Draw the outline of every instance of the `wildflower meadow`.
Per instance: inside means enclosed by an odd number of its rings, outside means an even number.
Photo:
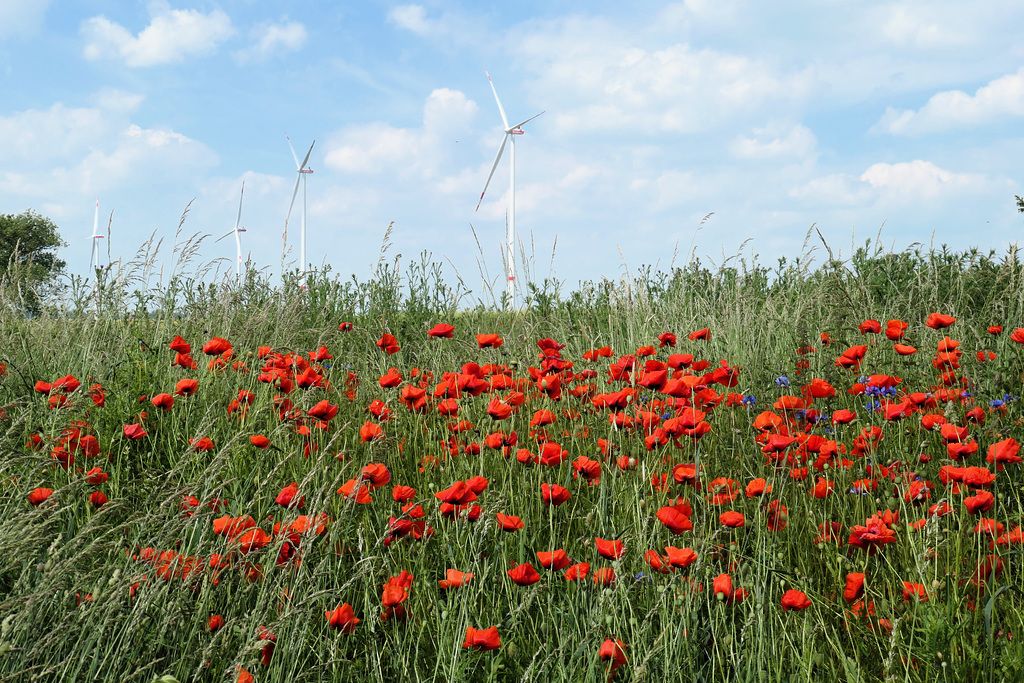
[[[257,271],[219,282],[175,272],[160,285],[125,271],[93,284],[76,279],[41,315],[25,318],[13,304],[0,308],[0,681],[726,681],[996,681],[1024,677],[1022,382],[1024,371],[1024,265],[1015,249],[1002,255],[937,249],[890,252],[867,245],[845,260],[797,258],[770,268],[738,259],[710,268],[697,260],[665,272],[644,268],[565,291],[551,280],[529,285],[521,306],[486,305],[458,284],[445,283],[436,264],[385,259],[366,283],[319,273],[274,284]]]

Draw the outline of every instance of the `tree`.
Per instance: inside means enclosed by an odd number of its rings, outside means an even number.
[[[0,273],[4,274],[6,284],[17,288],[20,300],[29,312],[38,313],[40,303],[40,292],[53,285],[56,278],[64,272],[67,263],[51,251],[66,244],[59,236],[57,226],[49,218],[39,215],[30,209],[18,215],[0,214]]]
[[[1017,201],[1018,211],[1024,213],[1024,197],[1018,196],[1020,195],[1015,195],[1016,201]]]

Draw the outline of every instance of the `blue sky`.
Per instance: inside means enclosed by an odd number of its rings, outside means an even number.
[[[691,252],[711,265],[740,252],[768,264],[799,255],[810,227],[815,224],[838,256],[876,236],[896,251],[916,243],[1003,250],[1023,233],[1013,196],[1024,193],[1024,5],[1015,1],[872,2],[861,0],[794,1],[781,8],[753,0],[686,0],[682,2],[522,2],[491,9],[455,2],[411,4],[171,0],[151,2],[0,0],[0,213],[34,209],[56,220],[69,246],[60,252],[74,274],[88,272],[94,201],[99,195],[104,233],[111,214],[111,257],[128,259],[155,230],[167,272],[174,257],[171,247],[183,210],[194,198],[182,232],[221,236],[233,227],[240,187],[245,181],[243,252],[274,276],[285,262],[298,268],[298,207],[290,222],[287,246],[281,236],[296,174],[285,131],[301,156],[315,138],[308,179],[307,260],[346,276],[369,277],[378,260],[385,229],[394,222],[389,260],[401,253],[403,266],[426,250],[479,296],[482,269],[500,292],[508,181],[507,150],[479,211],[473,212],[504,132],[484,71],[489,70],[511,122],[543,111],[516,144],[516,228],[528,260],[518,279],[558,278],[571,291],[581,279],[617,278],[646,264],[681,265]],[[204,241],[198,259],[233,271],[235,243]]]

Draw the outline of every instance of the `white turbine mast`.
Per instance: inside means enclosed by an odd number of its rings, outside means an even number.
[[[245,227],[240,227],[240,223],[242,208],[242,203],[244,195],[244,180],[241,188],[238,212],[234,229],[215,241],[218,242],[230,235],[234,234],[236,246],[236,279],[240,277],[242,265],[242,253],[240,237],[240,233],[246,231]]]
[[[286,137],[296,165],[297,175],[292,197],[285,223],[285,234],[287,234],[288,221],[297,196],[301,181],[303,192],[303,198],[300,239],[301,282],[304,287],[306,283],[306,271],[307,265],[306,254],[306,175],[314,172],[307,166],[314,144],[315,139],[300,164],[300,162],[291,143],[290,139],[286,132]]]
[[[99,244],[97,240],[104,239],[104,235],[98,233],[99,210],[99,199],[97,196],[95,207],[94,222],[92,234],[90,240],[92,244],[90,266],[91,271],[95,276],[97,269],[104,267],[99,262]]]
[[[490,182],[499,163],[507,142],[511,141],[510,156],[510,182],[505,264],[508,297],[510,306],[514,306],[515,290],[515,258],[514,254],[515,242],[515,136],[524,134],[522,126],[544,113],[543,111],[515,125],[509,126],[508,120],[489,74],[484,70],[494,94],[504,127],[504,134],[489,175],[479,199],[476,209],[478,211]]]

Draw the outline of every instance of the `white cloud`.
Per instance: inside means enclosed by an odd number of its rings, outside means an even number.
[[[516,50],[537,74],[532,98],[560,113],[552,118],[560,134],[622,130],[687,133],[705,131],[726,121],[758,111],[767,104],[795,105],[808,94],[812,84],[811,70],[786,73],[760,58],[694,47],[687,43],[668,44],[658,49],[651,49],[635,35],[602,19],[571,17],[519,36]]]
[[[754,129],[752,137],[738,136],[730,143],[729,150],[734,157],[745,159],[764,159],[786,157],[795,157],[801,159],[810,156],[814,153],[818,141],[811,130],[800,124],[795,125],[786,132],[779,124],[771,124],[763,128]]]
[[[934,200],[958,194],[984,192],[996,185],[1006,185],[1005,181],[993,181],[983,174],[957,173],[943,169],[928,161],[916,160],[910,162],[888,163],[881,162],[871,165],[858,178],[843,172],[813,179],[803,185],[790,190],[789,196],[817,205],[864,206],[878,200],[884,200],[889,204],[913,204],[922,199]]]
[[[988,123],[1002,118],[1024,116],[1024,66],[1014,74],[1009,74],[993,80],[977,90],[973,96],[959,90],[953,90],[937,93],[919,110],[897,110],[890,107],[872,130],[897,135],[917,135],[954,128]]]
[[[217,156],[204,145],[172,130],[160,128],[143,128],[127,118],[139,101],[138,96],[118,91],[102,91],[93,98],[100,104],[95,107],[70,107],[58,102],[46,110],[25,110],[0,119],[0,160],[9,171],[0,176],[0,190],[28,197],[45,197],[78,193],[91,194],[140,179],[172,176],[181,170],[215,165]]]
[[[227,14],[220,10],[203,13],[196,10],[173,10],[164,2],[157,0],[149,5],[151,23],[135,37],[124,27],[100,15],[84,21],[81,30],[86,39],[84,55],[89,60],[110,59],[123,60],[128,66],[139,67],[178,63],[188,58],[213,54],[219,44],[234,34],[234,29]]]
[[[250,33],[251,45],[234,53],[235,59],[242,64],[263,62],[276,55],[300,50],[305,44],[307,39],[307,33],[303,24],[295,21],[284,21],[280,23],[265,23],[254,27]]]
[[[844,207],[861,205],[869,201],[873,195],[871,189],[850,175],[839,173],[813,179],[804,184],[789,191],[789,196],[815,206],[840,206]]]
[[[900,196],[933,198],[950,191],[970,191],[983,189],[987,183],[985,176],[980,174],[954,173],[940,168],[930,162],[919,160],[894,164],[878,163],[871,166],[860,176],[860,180],[867,183],[874,189]]]
[[[394,8],[387,15],[387,20],[402,28],[422,36],[426,36],[437,33],[440,28],[439,22],[426,19],[426,10],[420,5],[410,4],[412,5],[401,5]]]
[[[892,43],[903,46],[907,45],[922,48],[943,48],[961,45],[968,41],[968,36],[964,29],[963,22],[949,25],[950,13],[949,8],[936,9],[931,3],[927,5],[902,5],[888,8],[888,17],[881,26],[883,36]],[[947,25],[942,24],[944,18]]]
[[[25,34],[34,31],[42,19],[51,0],[0,0],[0,38]]]
[[[432,178],[447,160],[445,141],[465,128],[479,108],[460,91],[443,88],[432,91],[424,104],[423,125],[419,128],[397,128],[385,123],[373,123],[349,127],[327,142],[324,163],[329,167],[346,173],[377,173],[392,172],[404,174],[413,173],[422,178]]]

